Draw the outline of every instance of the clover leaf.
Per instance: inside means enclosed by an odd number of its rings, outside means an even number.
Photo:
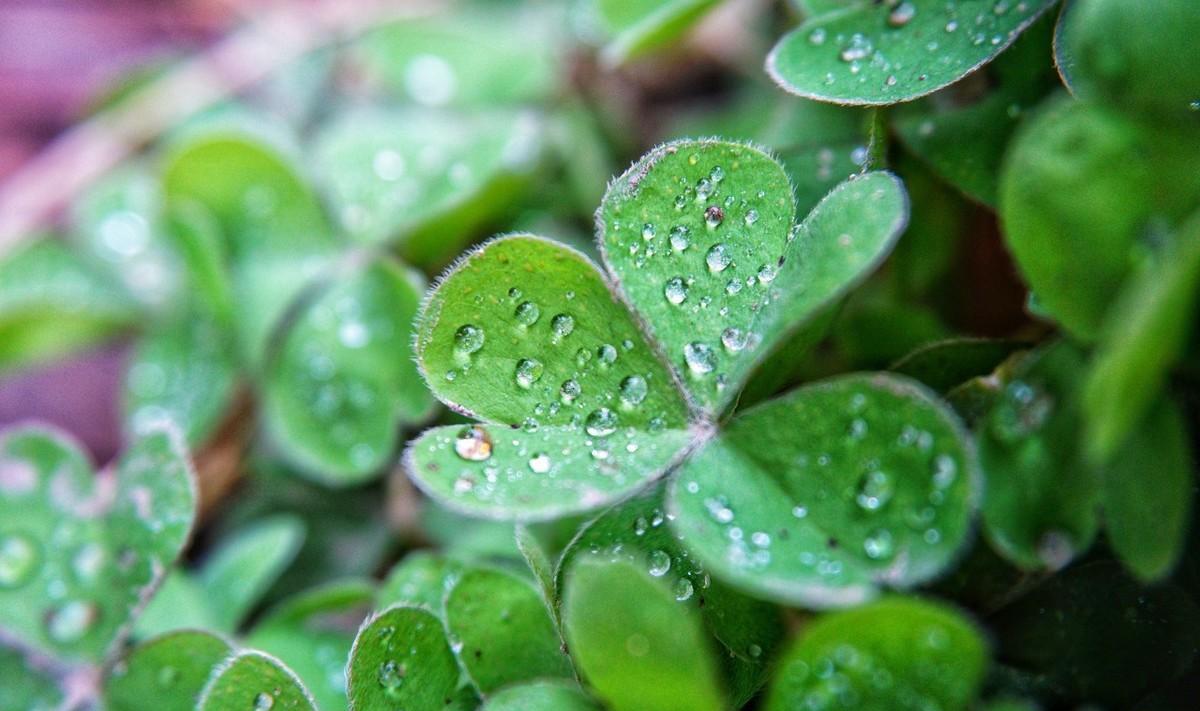
[[[1029,0],[1021,2],[986,0],[909,0],[886,3],[861,0],[845,3],[845,8],[814,16],[781,38],[766,59],[767,72],[784,90],[803,97],[842,104],[883,105],[913,100],[942,88],[968,74],[995,58],[1044,12],[1055,4],[1055,0]]]
[[[194,711],[199,697],[215,668],[234,651],[231,643],[220,636],[200,630],[175,630],[145,641],[129,652],[118,667],[114,669],[105,683],[104,698],[111,708],[133,711]]]
[[[439,619],[425,608],[399,604],[388,608],[364,623],[355,639],[346,670],[351,711],[371,711],[375,709],[400,707],[414,711],[431,711],[443,709],[449,704],[458,685],[459,669]]]
[[[310,694],[294,673],[274,657],[258,651],[246,650],[236,653],[222,663],[214,672],[201,694],[196,707],[197,711],[222,711],[239,708],[258,709],[284,709],[299,711],[316,711],[317,707]]]
[[[61,432],[37,426],[22,426],[0,432],[0,626],[20,644],[61,660],[77,663],[100,663],[115,653],[130,629],[135,616],[190,537],[196,504],[196,484],[178,431],[165,422],[135,440],[114,467],[95,474],[80,446]]]

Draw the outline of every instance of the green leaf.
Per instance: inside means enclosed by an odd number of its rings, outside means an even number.
[[[328,484],[353,484],[371,477],[390,459],[397,443],[399,424],[422,418],[433,404],[412,363],[410,327],[423,285],[419,276],[390,261],[379,261],[339,278],[313,299],[291,325],[264,378],[264,413],[267,429],[280,445],[281,452],[311,477]]]
[[[976,432],[981,464],[988,480],[983,506],[984,529],[993,546],[1007,559],[1025,569],[1060,569],[1092,543],[1098,524],[1096,510],[1100,495],[1099,473],[1086,462],[1081,451],[1081,423],[1078,399],[1084,364],[1081,354],[1065,342],[1055,342],[1029,354],[1016,365],[999,399],[979,424]]]
[[[610,67],[618,65],[670,44],[694,25],[713,7],[717,4],[716,0],[594,0],[596,13],[611,39],[601,52],[601,60]]]
[[[1188,433],[1182,413],[1170,400],[1160,398],[1104,469],[1102,502],[1109,542],[1118,557],[1139,578],[1145,581],[1161,579],[1171,572],[1184,547],[1193,496],[1194,474]]]
[[[464,669],[476,687],[485,695],[510,684],[542,678],[574,678],[571,664],[563,651],[563,644],[539,592],[525,580],[501,571],[478,568],[465,571],[447,594],[445,602],[446,625]]]
[[[0,645],[0,711],[49,711],[60,708],[64,699],[64,692],[59,688],[49,670],[34,662],[25,658],[19,651]]]
[[[705,567],[695,559],[668,523],[664,499],[665,486],[656,486],[649,491],[614,506],[581,529],[562,554],[558,567],[558,589],[562,589],[565,577],[579,555],[600,555],[613,560],[623,560],[643,567],[651,576],[663,579],[678,603],[698,611],[708,631],[724,646],[727,653],[720,655],[732,706],[739,706],[746,702],[767,679],[767,663],[783,636],[782,620],[776,608],[743,595],[711,577]]]
[[[623,502],[605,512],[582,528],[562,554],[557,569],[558,588],[563,589],[567,574],[577,557],[597,554],[641,565],[651,576],[664,579],[677,601],[695,609],[700,615],[709,631],[726,647],[730,655],[760,665],[780,640],[782,632],[777,610],[772,606],[746,597],[711,578],[703,564],[694,558],[679,535],[672,530],[664,501],[665,487],[657,486],[647,492]]]
[[[234,651],[230,641],[209,632],[198,630],[178,630],[147,640],[133,649],[110,674],[105,684],[104,698],[109,708],[125,711],[194,711],[200,694],[215,668]]]
[[[568,575],[562,612],[573,659],[596,694],[612,711],[711,711],[723,708],[722,695],[717,683],[716,668],[699,618],[693,609],[678,604],[669,590],[636,565],[625,561],[604,562],[586,558],[576,561]]]
[[[514,538],[518,549],[529,568],[539,589],[542,599],[550,613],[556,628],[561,629],[561,622],[558,604],[557,586],[554,566],[545,548],[527,525],[517,524],[514,531]]]
[[[278,660],[264,653],[255,651],[241,651],[230,657],[216,670],[203,691],[196,707],[197,711],[231,711],[235,709],[284,709],[288,711],[316,711],[317,707],[311,696],[297,677]]]
[[[457,687],[459,669],[445,637],[441,621],[424,608],[396,605],[368,620],[358,632],[347,668],[347,677],[351,711],[374,711],[378,709],[403,708],[407,711],[438,711],[448,704]]]
[[[664,472],[691,441],[691,435],[683,430],[640,431],[632,427],[619,429],[613,434],[593,437],[583,425],[540,426],[533,432],[497,425],[457,425],[431,429],[409,444],[405,457],[407,473],[423,491],[450,509],[470,516],[527,521],[554,519],[603,507],[637,490]]]
[[[160,186],[145,165],[131,164],[110,173],[88,189],[72,206],[71,215],[74,241],[82,252],[104,267],[140,304],[153,309],[168,308],[182,297],[185,285],[182,260],[167,237]]]
[[[205,560],[199,571],[199,580],[217,617],[219,628],[232,631],[236,629],[280,575],[294,559],[305,537],[304,524],[290,515],[276,515],[255,522],[223,540],[223,544]]]
[[[583,692],[572,683],[547,680],[515,685],[499,691],[489,696],[481,711],[599,711],[599,707]]]
[[[1193,4],[1185,0],[1162,0],[1151,3],[1130,4],[1119,0],[1088,0],[1067,3],[1061,17],[1056,43],[1056,56],[1065,81],[1074,93],[1081,98],[1102,100],[1123,111],[1139,111],[1158,121],[1185,120],[1200,107],[1200,78],[1186,68],[1200,64],[1200,53],[1194,39],[1200,32],[1200,20]]]
[[[425,106],[488,106],[531,103],[552,94],[559,87],[562,59],[555,24],[536,8],[514,4],[492,4],[488,9],[478,3],[456,7],[457,12],[386,23],[371,29],[349,47],[347,61],[367,84],[382,88],[409,102]]]
[[[408,554],[392,568],[377,593],[375,607],[381,610],[398,603],[425,607],[442,617],[444,599],[463,570],[462,564],[455,560],[424,551],[415,551]]]
[[[1196,314],[1196,297],[1200,290],[1200,212],[1173,236],[1173,244],[1164,249],[1162,254],[1129,279],[1103,324],[1097,354],[1083,386],[1083,413],[1086,420],[1088,454],[1097,461],[1104,461],[1120,449],[1121,444],[1149,408],[1167,380],[1168,372],[1184,353]]]
[[[404,255],[418,264],[440,264],[458,251],[477,228],[508,208],[525,185],[541,154],[542,121],[531,111],[492,111],[467,114],[417,109],[356,108],[339,113],[320,130],[313,148],[318,169],[341,227],[351,238],[368,243],[397,242]]]
[[[1105,317],[1142,252],[1153,249],[1161,234],[1193,211],[1200,192],[1200,174],[1193,168],[1200,159],[1200,144],[1190,132],[1147,126],[1095,105],[1056,99],[1021,128],[1009,153],[1001,180],[999,202],[1007,243],[1025,280],[1037,295],[1040,305],[1078,339],[1092,340],[1099,334]]]
[[[94,474],[80,446],[61,432],[31,425],[0,432],[0,564],[0,628],[23,644],[62,659],[99,662],[127,635],[138,606],[153,592],[191,534],[196,502],[196,484],[179,433],[165,422],[134,441],[114,468]]]
[[[616,278],[623,297],[645,321],[648,330],[699,408],[718,412],[733,399],[763,356],[868,275],[890,250],[907,221],[907,200],[900,182],[888,173],[867,173],[838,185],[794,231],[794,205],[787,175],[775,159],[752,146],[710,140],[676,142],[656,148],[612,183],[597,217],[605,259]]]
[[[722,433],[689,459],[671,482],[667,506],[686,545],[713,575],[754,595],[808,607],[850,606],[873,596],[880,585],[905,588],[926,581],[950,566],[968,541],[972,513],[982,487],[971,442],[954,414],[918,383],[890,374],[853,374],[807,386],[736,416]]]
[[[1055,4],[1055,0],[1032,0],[1016,3],[987,0],[909,0],[899,3],[877,3],[870,0],[860,0],[843,9],[810,19],[780,39],[766,59],[766,71],[785,91],[816,100],[855,105],[884,105],[907,101],[929,94],[980,68],[1009,46],[1040,14]]]
[[[502,518],[542,519],[597,508],[635,489],[663,470],[688,440],[685,408],[667,373],[594,266],[576,252],[529,235],[497,239],[463,259],[429,296],[418,319],[417,362],[438,399],[467,414],[504,424],[437,428],[410,444],[406,457],[410,476],[441,503],[463,512]]]
[[[988,663],[987,645],[976,626],[953,608],[937,603],[911,598],[887,597],[864,607],[822,616],[808,626],[781,661],[765,705],[765,711],[783,711],[805,707],[823,707],[851,699],[855,708],[910,710],[933,708],[966,709],[974,702]]]
[[[203,308],[187,311],[148,332],[137,343],[122,387],[127,431],[137,432],[147,425],[165,417],[179,424],[190,444],[204,444],[213,434],[234,398],[238,375],[234,356],[232,335]]]
[[[99,341],[138,318],[136,305],[125,291],[61,244],[48,238],[39,238],[0,258],[0,371],[36,361],[44,361]]]
[[[195,577],[178,566],[167,574],[149,602],[141,611],[135,623],[133,636],[139,640],[164,635],[169,632],[187,629],[218,630],[218,613],[211,607],[208,593]]]
[[[174,206],[194,202],[207,209],[217,220],[228,242],[230,254],[237,260],[258,251],[307,251],[325,249],[333,243],[332,232],[316,195],[301,169],[298,151],[262,116],[246,119],[218,119],[187,132],[173,142],[163,158],[162,187],[169,205]]]
[[[247,644],[275,656],[291,668],[306,685],[319,708],[328,709],[344,708],[347,702],[345,668],[358,626],[368,613],[374,594],[373,586],[369,582],[351,580],[327,584],[291,597],[266,614],[247,637]]]

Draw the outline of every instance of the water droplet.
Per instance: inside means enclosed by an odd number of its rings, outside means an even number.
[[[275,700],[271,694],[264,692],[259,692],[254,698],[252,707],[253,711],[268,711],[274,706]]]
[[[842,49],[839,55],[840,59],[845,62],[854,62],[867,58],[872,53],[873,49],[871,42],[866,36],[860,33],[856,33],[851,36],[848,44]]]
[[[538,452],[528,462],[528,466],[534,473],[543,474],[549,471],[551,467],[551,458],[544,452]]]
[[[72,569],[77,580],[83,583],[90,583],[94,581],[103,569],[107,558],[107,554],[103,546],[94,542],[89,542],[80,547],[72,559]]]
[[[959,27],[959,23],[955,20],[950,20],[945,26],[945,31],[948,33],[952,33],[956,31]]]
[[[466,324],[457,329],[454,336],[455,344],[455,349],[462,353],[469,355],[474,353],[480,350],[484,344],[485,336],[483,329],[471,324]]]
[[[802,506],[798,505],[793,507],[792,512],[793,516],[798,519],[802,519],[806,517],[808,513],[807,507]]]
[[[457,435],[454,444],[455,453],[460,457],[469,461],[483,461],[489,459],[492,453],[493,443],[489,433],[481,426],[474,425],[462,428]]]
[[[954,458],[946,454],[936,456],[933,463],[933,483],[935,488],[940,490],[945,489],[952,485],[957,475],[957,466]]]
[[[689,228],[683,225],[678,225],[671,229],[669,238],[670,244],[673,250],[677,252],[681,252],[687,249],[690,245],[690,240],[689,236],[690,232]]]
[[[509,289],[508,294],[509,298],[514,301],[522,296],[522,291],[517,287],[513,287]]]
[[[722,331],[721,338],[722,343],[725,349],[731,353],[735,353],[739,352],[745,348],[747,341],[746,333],[737,327],[728,327]]]
[[[754,209],[751,209],[746,212],[744,217],[744,221],[747,226],[751,226],[755,224],[759,219],[759,215],[758,211]]]
[[[716,365],[716,355],[712,348],[706,344],[698,342],[692,342],[685,345],[684,350],[684,359],[689,370],[696,375],[703,375],[712,372]]]
[[[728,295],[736,295],[741,291],[744,285],[741,279],[735,278],[726,283],[725,290]]]
[[[715,228],[723,222],[724,218],[724,211],[720,206],[710,205],[704,211],[706,225],[710,228]]]
[[[916,13],[916,6],[911,2],[905,1],[894,7],[887,17],[888,24],[893,27],[902,27],[909,23],[914,17]]]
[[[669,554],[662,550],[654,550],[649,554],[648,561],[648,572],[655,577],[660,577],[666,574],[671,568],[671,558]]]
[[[47,633],[51,639],[61,644],[68,644],[76,642],[83,638],[90,630],[99,617],[99,609],[95,603],[78,600],[72,600],[51,612],[46,619]]]
[[[519,324],[527,327],[535,324],[540,317],[540,309],[536,303],[527,301],[518,305],[514,312],[514,316]]]
[[[560,391],[560,395],[565,402],[573,402],[581,393],[582,389],[580,384],[575,379],[568,379],[561,384]]]
[[[868,557],[874,560],[883,560],[891,557],[894,549],[892,535],[887,529],[877,529],[865,538],[863,543],[864,551]]]
[[[517,385],[524,389],[528,389],[541,378],[544,371],[544,367],[542,363],[536,359],[526,358],[518,361],[515,370],[515,378]]]
[[[707,252],[705,256],[706,263],[709,270],[714,273],[720,272],[727,268],[732,261],[732,257],[728,248],[723,243],[719,243],[712,246]]]
[[[859,484],[856,500],[859,506],[868,511],[876,511],[888,503],[892,497],[895,488],[893,480],[885,471],[873,469],[866,472],[862,477]]]
[[[28,583],[34,577],[41,562],[41,550],[35,539],[22,533],[11,533],[0,539],[0,589],[11,589],[20,587]]]
[[[585,423],[585,431],[590,435],[596,437],[602,437],[610,435],[616,430],[618,423],[618,417],[610,408],[601,407],[589,414]]]
[[[690,580],[686,577],[680,577],[675,583],[673,587],[673,592],[676,600],[682,602],[691,598],[694,591],[694,587]]]
[[[616,347],[610,344],[602,344],[597,350],[597,356],[601,365],[610,365],[616,361],[618,354]]]
[[[668,280],[664,286],[664,294],[667,300],[672,304],[678,305],[684,302],[687,298],[688,288],[682,277],[675,277]]]
[[[808,37],[810,43],[815,46],[820,46],[824,44],[827,38],[827,31],[823,28],[820,27],[813,30]]]
[[[563,313],[554,316],[551,321],[551,326],[555,337],[560,338],[566,337],[572,333],[575,327],[575,320],[571,315]]]
[[[772,264],[763,264],[756,273],[756,277],[759,283],[764,285],[769,283],[775,279],[778,272],[776,267]]]
[[[656,229],[654,225],[650,223],[645,223],[642,228],[641,234],[643,239],[646,241],[650,241],[656,236]]]
[[[857,440],[861,440],[867,435],[869,427],[867,422],[861,418],[854,418],[850,423],[848,429],[848,434],[851,439]]]
[[[642,376],[636,375],[631,375],[622,380],[619,387],[621,400],[627,405],[632,406],[637,406],[645,400],[648,392],[648,386],[646,381]]]
[[[378,673],[378,680],[380,685],[388,695],[395,695],[402,685],[407,674],[406,667],[392,660],[383,663],[380,667]]]

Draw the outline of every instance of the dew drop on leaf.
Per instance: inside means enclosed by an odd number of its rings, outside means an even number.
[[[698,342],[692,342],[685,345],[684,350],[684,357],[687,367],[693,374],[700,375],[708,374],[714,370],[716,365],[716,356],[711,346]]]
[[[711,229],[719,226],[723,221],[725,216],[724,211],[720,206],[711,205],[706,208],[704,213],[706,225]]]
[[[886,529],[881,528],[874,531],[864,539],[863,547],[866,555],[873,560],[883,560],[891,557],[893,550],[893,539],[891,533]]]
[[[548,472],[551,467],[551,460],[547,453],[541,452],[536,454],[528,461],[528,465],[531,471],[535,473],[542,474]]]
[[[722,271],[730,265],[732,258],[729,248],[721,242],[712,246],[707,252],[705,256],[705,261],[710,272],[717,273]]]
[[[455,349],[460,352],[469,355],[474,353],[480,350],[484,344],[485,336],[483,329],[471,324],[465,324],[456,331],[454,337]]]
[[[661,549],[658,549],[651,552],[648,557],[648,572],[655,577],[660,577],[666,574],[671,568],[671,558],[669,554]]]
[[[83,638],[93,627],[99,616],[99,610],[95,603],[78,600],[73,600],[65,603],[47,615],[45,623],[48,636],[55,641],[62,644],[67,644],[75,642]]]
[[[253,711],[267,711],[273,707],[275,702],[274,697],[270,694],[266,692],[260,692],[254,698],[252,707]]]
[[[11,533],[0,538],[0,589],[13,589],[23,586],[33,579],[40,565],[41,553],[39,545],[33,538],[21,533]]]
[[[887,20],[889,25],[897,28],[902,27],[909,23],[916,15],[916,6],[911,2],[905,1],[894,7],[889,14]]]
[[[540,317],[540,308],[535,302],[527,301],[518,305],[514,312],[514,316],[519,324],[527,327],[535,324]]]
[[[560,394],[563,401],[568,403],[572,402],[581,394],[582,390],[581,386],[578,381],[572,379],[568,379],[561,384],[560,389]]]
[[[589,414],[585,423],[585,430],[589,435],[597,437],[603,437],[611,434],[616,430],[618,422],[617,414],[608,408],[602,407],[595,410]]]
[[[620,398],[623,403],[630,406],[636,406],[642,403],[645,399],[648,393],[648,386],[646,381],[641,375],[632,375],[623,379],[620,384]]]
[[[515,370],[515,378],[517,385],[524,389],[529,389],[540,379],[544,371],[544,366],[539,360],[528,358],[518,360]]]
[[[690,245],[690,240],[689,235],[690,231],[685,225],[678,225],[671,229],[669,240],[672,249],[677,252],[681,252],[687,249]]]
[[[554,334],[557,338],[562,338],[571,334],[575,327],[575,319],[569,314],[562,313],[554,316],[551,321],[551,327]]]
[[[616,361],[618,354],[616,347],[610,344],[602,344],[597,350],[597,356],[601,365],[610,365]]]
[[[877,511],[888,503],[894,493],[894,483],[891,476],[879,469],[872,469],[864,473],[860,481],[856,498],[857,504],[866,511]]]
[[[685,601],[691,598],[694,591],[694,587],[691,581],[686,577],[680,577],[675,583],[673,587],[673,593],[677,601]]]
[[[688,292],[688,288],[682,277],[673,277],[667,281],[664,287],[664,295],[669,303],[676,305],[682,304],[686,300]]]
[[[458,456],[469,461],[485,461],[492,455],[493,443],[489,434],[483,427],[475,425],[466,427],[459,431],[454,444],[455,451]]]

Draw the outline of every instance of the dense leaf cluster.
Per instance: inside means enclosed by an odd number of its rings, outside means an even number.
[[[1200,691],[1200,552],[1193,529],[1200,267],[1200,13],[1189,0],[802,0],[774,5],[706,0],[462,3],[425,17],[387,22],[310,55],[246,93],[194,116],[74,200],[61,228],[0,258],[0,369],[32,368],[114,336],[131,341],[121,392],[126,452],[98,473],[70,435],[36,422],[0,432],[0,709],[682,711],[832,709],[1190,708]],[[135,85],[115,91],[106,110],[118,112]]]

